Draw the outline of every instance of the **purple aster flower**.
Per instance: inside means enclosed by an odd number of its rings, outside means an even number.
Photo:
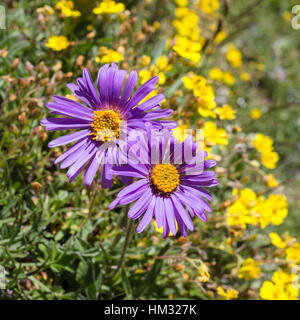
[[[84,176],[84,183],[90,186],[101,163],[101,185],[105,188],[111,187],[113,178],[110,172],[112,165],[119,162],[116,150],[120,133],[120,122],[125,123],[128,131],[138,128],[145,129],[145,123],[150,123],[157,128],[166,128],[170,129],[176,127],[176,122],[159,120],[169,116],[174,112],[170,109],[161,110],[159,104],[164,98],[164,94],[158,94],[147,100],[141,101],[154,90],[159,77],[153,77],[138,88],[135,93],[131,96],[137,81],[137,71],[132,71],[125,82],[127,71],[121,70],[113,63],[110,67],[108,63],[99,69],[97,81],[98,93],[88,70],[83,69],[83,77],[77,79],[77,85],[68,83],[68,87],[84,104],[57,95],[53,96],[53,102],[48,102],[46,106],[54,114],[63,116],[63,118],[49,118],[41,120],[41,125],[45,126],[47,131],[78,129],[78,131],[60,137],[50,142],[49,147],[55,147],[76,142],[66,151],[56,159],[55,164],[61,163],[61,169],[69,167],[67,174],[70,182],[74,180],[87,164]],[[113,144],[101,149],[106,142],[114,142]],[[122,182],[129,182],[124,176]]]
[[[146,126],[147,134],[140,136],[139,144],[135,151],[130,153],[130,158],[128,164],[117,166],[112,170],[114,174],[130,176],[137,178],[137,180],[119,192],[116,199],[110,204],[109,208],[113,210],[116,206],[129,204],[135,201],[128,212],[128,217],[135,220],[143,216],[137,228],[138,233],[142,232],[150,222],[154,218],[159,229],[163,226],[163,238],[167,237],[170,231],[174,236],[177,232],[177,225],[183,237],[187,235],[187,229],[193,231],[193,224],[192,219],[195,215],[205,222],[207,221],[207,217],[206,212],[211,212],[211,208],[209,204],[206,200],[212,201],[212,196],[202,187],[212,187],[218,184],[213,171],[207,171],[205,170],[215,166],[216,162],[212,160],[205,160],[208,154],[204,151],[197,151],[198,145],[194,140],[192,136],[187,137],[184,142],[180,143],[165,129],[163,134],[155,137],[149,132],[149,127]],[[153,153],[156,154],[153,158]]]

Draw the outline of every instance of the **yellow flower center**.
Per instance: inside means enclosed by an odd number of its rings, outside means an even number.
[[[96,110],[98,111],[94,111],[95,116],[94,117],[94,121],[91,125],[91,126],[93,130],[91,134],[90,132],[90,135],[94,135],[93,140],[95,140],[105,142],[114,140],[119,138],[119,125],[121,120],[120,115],[116,112],[112,110],[106,110],[104,111],[100,110]]]
[[[178,186],[179,182],[179,174],[175,166],[174,166],[170,164],[159,164],[154,167],[154,168],[151,175],[151,180],[154,186],[160,191],[167,193],[171,192]]]

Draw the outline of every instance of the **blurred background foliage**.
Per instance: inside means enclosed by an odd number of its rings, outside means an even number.
[[[0,264],[6,268],[6,290],[0,290],[0,299],[233,299],[297,299],[299,292],[294,278],[300,261],[299,235],[300,151],[300,110],[300,52],[299,31],[291,28],[292,8],[298,1],[176,0],[157,0],[105,1],[21,1],[1,1],[6,10],[6,30],[0,30],[0,189]],[[88,67],[95,80],[98,68],[104,63],[114,61],[127,70],[137,69],[141,83],[157,73],[160,77],[158,90],[166,95],[164,106],[173,108],[180,132],[183,128],[204,129],[208,132],[205,147],[218,162],[216,169],[220,184],[213,189],[213,210],[206,224],[195,219],[195,231],[186,238],[178,236],[164,239],[153,225],[141,234],[132,234],[130,244],[124,258],[122,252],[125,240],[127,221],[124,207],[109,211],[108,206],[122,186],[117,177],[112,190],[103,190],[96,181],[89,189],[83,185],[82,175],[70,184],[64,171],[52,163],[64,148],[48,149],[48,142],[62,133],[45,131],[39,123],[47,114],[45,104],[53,94],[68,95],[67,83],[75,82],[84,67]],[[270,194],[278,196],[270,199],[263,211],[273,206],[272,212],[283,216],[277,225],[270,223],[263,227],[260,221],[241,221],[259,201],[260,195],[269,200]],[[274,151],[280,160],[263,165],[259,150],[252,143],[258,132],[272,138]],[[238,202],[247,201],[237,212],[241,223],[230,224],[230,213]],[[288,203],[288,215],[285,216],[285,196]],[[244,200],[241,191],[249,190]]]

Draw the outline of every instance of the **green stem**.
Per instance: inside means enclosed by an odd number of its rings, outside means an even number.
[[[122,266],[124,262],[127,249],[129,246],[129,245],[131,238],[131,233],[134,223],[132,219],[131,218],[128,224],[127,229],[126,236],[124,244],[122,251],[121,258],[117,267],[115,271],[112,273],[111,278],[112,278],[118,273]],[[126,213],[127,215],[127,212]]]

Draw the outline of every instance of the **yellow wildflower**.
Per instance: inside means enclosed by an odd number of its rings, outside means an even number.
[[[299,293],[299,289],[295,287],[292,283],[296,275],[291,274],[286,272],[280,269],[274,273],[272,277],[272,281],[265,281],[262,286],[260,290],[260,295],[262,299],[271,300],[297,300]]]
[[[185,37],[178,36],[177,38],[176,36],[176,43],[173,48],[176,53],[180,56],[188,59],[195,63],[200,62],[201,56],[200,52],[201,48],[201,44],[198,42],[194,42]]]
[[[103,0],[99,5],[99,6],[93,9],[93,13],[97,15],[104,14],[117,14],[123,12],[125,9],[125,5],[122,3],[116,3],[115,1],[109,0]]]
[[[285,250],[287,260],[289,260],[293,261],[298,265],[300,265],[300,243],[295,242],[291,247],[290,247]]]
[[[144,69],[140,71],[139,72],[139,77],[141,84],[142,84],[148,80],[153,76],[159,76],[159,79],[158,84],[164,84],[166,80],[166,76],[164,72],[162,71],[168,71],[170,70],[172,66],[168,64],[168,60],[166,56],[160,56],[156,61],[156,65],[151,65],[149,69]]]
[[[182,78],[183,83],[186,88],[193,91],[193,95],[198,99],[196,105],[198,109],[199,114],[204,117],[210,116],[215,118],[217,116],[212,111],[216,106],[214,93],[213,88],[209,85],[204,77],[193,74],[195,73],[190,73],[189,75]]]
[[[260,277],[261,273],[261,271],[259,267],[257,262],[253,259],[252,258],[248,258],[243,262],[242,266],[239,271],[238,277],[246,280],[257,279]]]
[[[261,163],[266,167],[270,169],[274,169],[276,166],[277,161],[278,163],[279,158],[278,154],[275,152],[264,152],[261,156]]]
[[[262,114],[260,109],[258,108],[254,108],[251,112],[251,118],[257,120],[255,119],[259,119],[260,118]]]
[[[234,290],[235,289],[230,288],[225,291],[220,285],[217,289],[219,295],[223,298],[227,300],[229,300],[233,299],[238,298],[238,291]]]
[[[215,43],[218,44],[224,40],[226,39],[227,35],[227,33],[223,30],[219,32],[218,32],[214,40]]]
[[[248,82],[251,80],[251,75],[247,72],[243,71],[242,73],[241,71],[240,77],[243,81]]]
[[[179,126],[173,129],[172,130],[173,135],[176,139],[177,140],[181,142],[185,141],[184,140],[184,130],[188,128],[187,127],[186,125],[181,125],[183,126]]]
[[[238,226],[245,229],[248,224],[255,225],[259,223],[261,228],[265,228],[269,224],[280,225],[288,214],[287,203],[286,199],[284,195],[279,195],[271,194],[266,200],[263,196],[257,197],[256,195],[251,189],[247,188],[239,191],[234,190],[233,195],[238,196],[238,199],[228,208],[227,217],[227,222],[229,226]]]
[[[149,65],[151,61],[151,57],[150,57],[147,55],[143,55],[140,60],[140,65],[143,67],[145,67]]]
[[[270,194],[266,201],[266,203],[271,211],[270,210],[269,216],[270,222],[275,225],[280,225],[288,214],[287,204],[287,200],[285,196],[280,194]]]
[[[197,14],[189,9],[185,7],[178,7],[180,8],[176,8],[175,13],[176,18],[173,22],[173,26],[174,26],[177,32],[177,35],[180,36],[185,37],[193,41],[197,41],[201,40],[200,31],[199,27],[198,26],[199,22],[199,18]]]
[[[199,276],[196,278],[201,282],[206,282],[210,279],[210,275],[207,267],[203,262],[199,268],[198,266]]]
[[[288,243],[292,240],[292,237],[286,237],[286,239],[284,240],[276,233],[275,232],[271,232],[270,234],[269,232],[269,236],[271,240],[271,243],[275,246],[282,249],[287,247]]]
[[[60,51],[66,49],[70,44],[68,40],[65,36],[51,36],[48,40],[48,41],[46,45],[49,48],[55,51]]]
[[[240,68],[242,64],[242,57],[241,52],[237,49],[236,48],[234,44],[229,44],[228,49],[226,56],[227,59],[232,66],[236,68]]]
[[[234,203],[228,208],[227,217],[227,222],[229,226],[238,226],[245,229],[248,223],[253,225],[257,223],[257,215],[254,209],[258,202],[256,194],[251,189],[247,188],[242,190],[234,190],[232,195],[238,196],[238,198],[235,203]]]
[[[209,77],[214,80],[222,80],[223,74],[222,70],[220,68],[216,67],[209,70]]]
[[[271,138],[260,133],[258,133],[252,141],[253,146],[261,153],[266,152],[272,151],[273,145],[273,141]]]
[[[155,21],[153,24],[153,26],[155,29],[159,29],[160,25],[160,22],[159,21]]]
[[[211,121],[207,121],[204,126],[204,130],[205,142],[211,145],[219,144],[220,145],[227,145],[228,143],[228,136],[225,130],[221,128],[217,128],[215,122]]]
[[[55,7],[56,9],[60,10],[65,17],[73,17],[75,18],[81,16],[81,12],[77,10],[74,10],[74,3],[73,1],[65,0],[60,0],[62,1],[58,1]]]
[[[124,60],[124,58],[122,54],[117,51],[113,50],[114,49],[109,49],[105,47],[101,46],[99,50],[99,56],[95,58],[98,63],[103,63],[120,62]]]
[[[270,175],[266,175],[264,178],[264,181],[267,185],[268,187],[273,188],[277,187],[278,185],[278,183],[273,174],[268,174]]]
[[[158,57],[155,63],[156,63],[157,68],[161,71],[165,71],[165,72],[169,71],[172,67],[173,66],[168,63],[168,57],[165,55],[163,55]]]
[[[219,0],[199,0],[198,5],[201,10],[207,14],[214,14],[215,12],[219,10],[220,6]]]
[[[231,120],[236,118],[236,111],[232,109],[231,105],[225,104],[221,107],[217,107],[215,110],[215,111],[221,120]]]
[[[231,86],[235,83],[235,78],[233,74],[229,72],[224,72],[223,75],[223,82],[228,85]]]
[[[188,1],[186,0],[176,0],[176,5],[183,7],[187,6],[188,5]]]

